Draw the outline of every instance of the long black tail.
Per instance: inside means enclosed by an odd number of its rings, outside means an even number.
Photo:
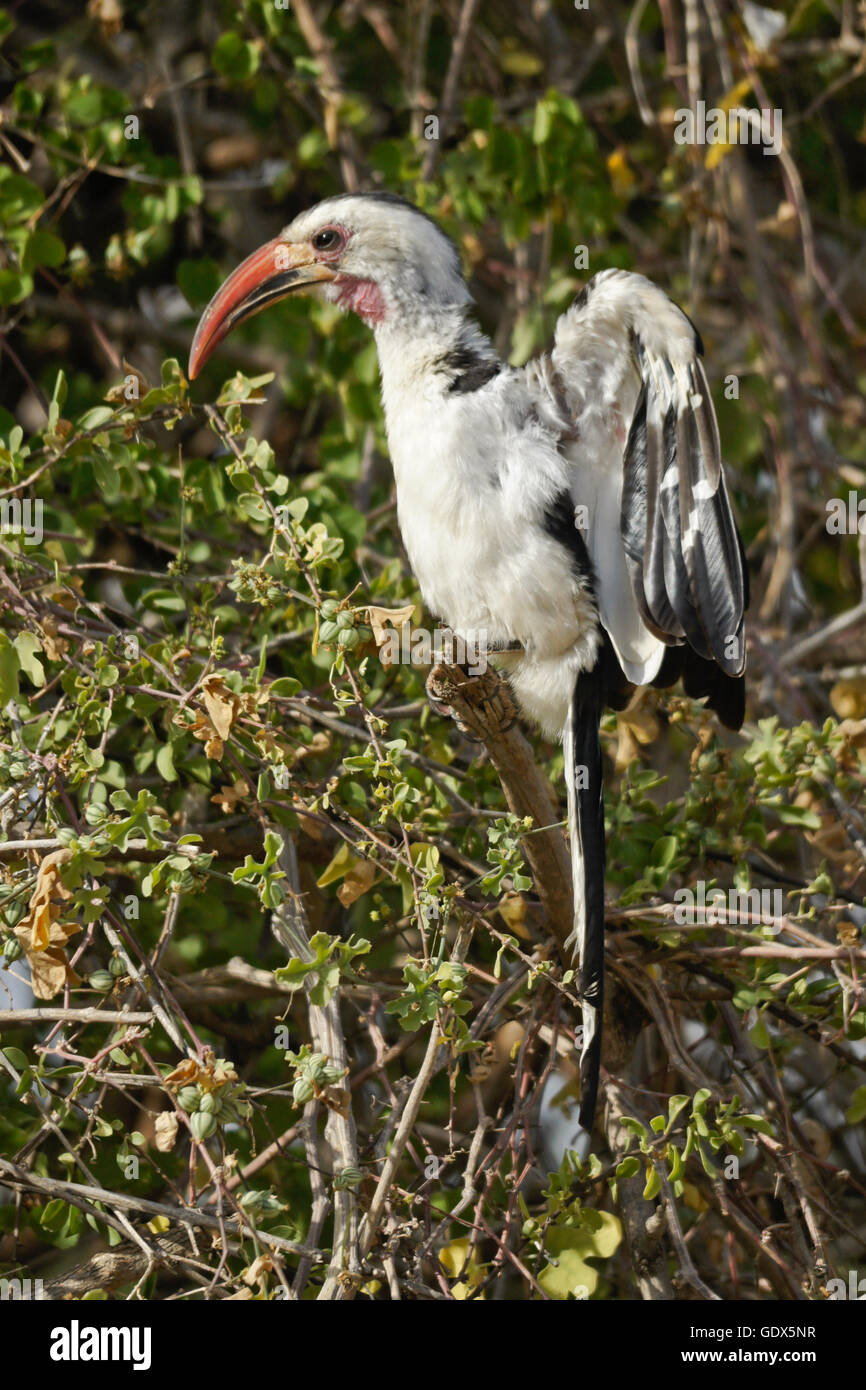
[[[602,761],[599,732],[602,704],[602,663],[592,671],[581,673],[576,681],[569,717],[563,737],[574,900],[574,926],[570,942],[577,962],[582,1008],[582,1040],[580,1064],[580,1125],[589,1132],[592,1127],[597,1097],[601,1056],[605,919],[605,835]]]

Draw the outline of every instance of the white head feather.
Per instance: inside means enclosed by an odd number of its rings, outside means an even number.
[[[325,200],[299,215],[282,231],[282,238],[295,243],[310,241],[317,231],[330,226],[343,227],[350,237],[338,260],[341,273],[379,286],[387,311],[411,311],[463,307],[472,301],[463,278],[456,246],[432,220],[409,203],[393,195],[374,193],[341,195]],[[336,299],[339,293],[330,285],[324,291],[327,298]]]

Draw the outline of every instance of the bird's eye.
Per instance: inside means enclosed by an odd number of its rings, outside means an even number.
[[[332,227],[325,227],[313,235],[312,242],[313,248],[317,251],[329,251],[333,250],[339,246],[342,239],[340,231],[336,228]]]

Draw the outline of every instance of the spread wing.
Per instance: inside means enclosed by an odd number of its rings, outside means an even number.
[[[585,517],[587,545],[596,571],[600,616],[627,679],[636,684],[671,684],[680,674],[690,695],[707,695],[726,723],[742,722],[742,675],[745,665],[744,612],[748,599],[744,556],[725,485],[716,417],[701,361],[702,343],[691,321],[659,288],[640,275],[610,269],[594,277],[559,321],[546,380],[575,426],[562,448],[575,463],[573,491],[579,525]]]

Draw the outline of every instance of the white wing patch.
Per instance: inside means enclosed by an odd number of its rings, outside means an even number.
[[[586,505],[590,519],[587,545],[597,576],[599,613],[625,674],[635,684],[647,683],[657,674],[667,646],[684,644],[732,678],[741,675],[746,660],[743,627],[746,587],[740,547],[722,472],[718,427],[700,357],[700,340],[691,322],[661,290],[642,276],[612,269],[596,276],[558,323],[550,365],[573,428],[561,447],[574,466],[572,488],[576,503]],[[622,419],[632,423],[626,441],[614,424]]]

